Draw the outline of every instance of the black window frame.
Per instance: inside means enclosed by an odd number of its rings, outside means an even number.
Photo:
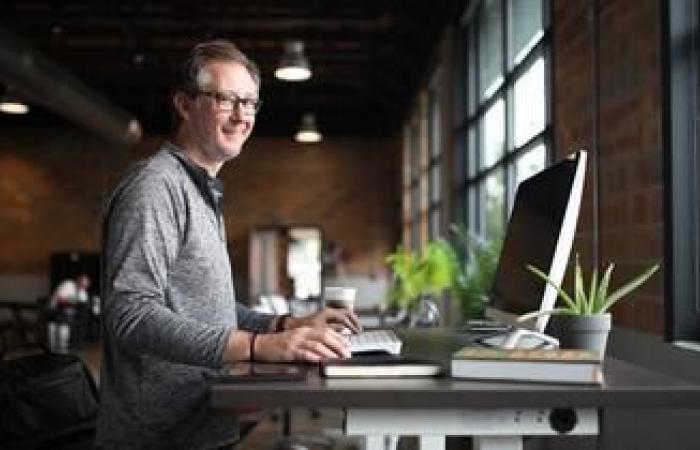
[[[443,95],[440,83],[443,68],[439,67],[434,70],[430,83],[427,88],[426,97],[427,143],[427,154],[428,158],[427,171],[428,197],[427,219],[428,239],[436,239],[441,237],[442,232],[441,228],[443,195],[443,184],[442,161],[444,152],[442,134],[443,127],[442,102]],[[433,221],[437,220],[437,228]]]
[[[485,230],[480,217],[484,214],[479,187],[487,177],[500,171],[503,178],[503,200],[502,223],[506,223],[515,190],[515,164],[520,156],[541,144],[545,146],[545,166],[550,165],[552,150],[552,121],[553,101],[552,94],[551,9],[549,0],[542,0],[542,37],[528,52],[526,56],[511,67],[508,49],[510,35],[508,7],[509,0],[501,0],[501,18],[503,54],[502,67],[503,81],[485,101],[481,101],[479,81],[478,29],[483,1],[474,7],[473,13],[458,31],[455,49],[456,72],[454,88],[458,99],[455,109],[454,136],[455,166],[453,187],[453,217],[463,222],[472,233],[483,237]],[[545,66],[545,92],[546,112],[544,129],[516,148],[513,141],[513,93],[516,81],[534,64],[539,57],[543,57]],[[490,168],[481,168],[481,133],[478,128],[487,111],[498,99],[503,99],[505,111],[504,153]],[[474,85],[476,100],[470,99],[468,86]],[[468,65],[470,61],[475,67],[471,79]],[[469,145],[474,145],[476,161],[469,151]],[[477,130],[473,139],[468,135],[475,126]],[[470,170],[470,164],[477,165],[475,170]],[[469,54],[469,47],[476,55]],[[468,46],[471,39],[475,44]],[[473,198],[470,204],[470,194]]]
[[[664,3],[663,12],[663,86],[664,91],[663,118],[664,166],[665,278],[666,323],[665,336],[668,341],[688,340],[700,342],[700,261],[700,185],[696,175],[700,172],[700,87],[699,61],[700,57],[700,8],[695,0],[675,0]]]

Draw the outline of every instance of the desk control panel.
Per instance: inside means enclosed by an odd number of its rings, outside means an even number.
[[[425,411],[408,409],[396,410],[353,408],[347,411],[346,428],[347,434],[383,434],[390,428],[397,434],[415,435],[428,434],[488,436],[507,436],[520,435],[539,436],[568,434],[575,435],[598,435],[598,411],[594,408],[563,408],[489,409],[440,409],[431,411],[430,420],[426,420]]]

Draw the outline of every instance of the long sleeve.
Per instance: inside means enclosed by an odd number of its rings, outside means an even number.
[[[220,368],[229,333],[238,327],[236,302],[228,250],[216,210],[201,187],[201,181],[187,171],[174,146],[166,144],[163,149],[125,176],[115,191],[107,208],[103,231],[102,285],[103,289],[103,361],[100,377],[101,403],[96,440],[103,448],[169,449],[215,448],[222,443],[234,441],[238,432],[236,418],[228,413],[210,408],[208,384],[204,375]],[[262,324],[263,318],[257,317],[251,322]]]
[[[276,317],[275,315],[259,313],[251,309],[244,305],[237,303],[236,306],[238,325],[240,329],[258,332],[261,333],[269,332],[270,330],[272,320]]]
[[[211,298],[229,294],[227,288],[217,289],[215,285],[203,291],[198,284],[207,280],[193,279],[191,286],[184,285],[172,286],[172,282],[181,277],[182,270],[175,267],[176,263],[184,264],[187,257],[181,250],[187,238],[186,233],[193,225],[178,212],[187,210],[177,186],[164,177],[141,176],[125,186],[115,195],[109,211],[105,240],[105,312],[106,324],[119,347],[145,353],[173,362],[213,367],[220,365],[229,327],[236,327],[235,322],[227,325],[205,320],[207,311],[214,315],[219,308],[230,309],[233,299],[228,297],[229,306],[219,298]],[[197,272],[196,261],[190,261],[184,272]],[[194,307],[203,308],[196,314],[189,314]],[[187,298],[174,298],[175,294]]]

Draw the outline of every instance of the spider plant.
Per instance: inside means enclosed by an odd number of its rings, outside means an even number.
[[[593,270],[588,291],[585,285],[578,254],[576,258],[574,281],[574,294],[570,295],[557,285],[541,270],[531,265],[527,265],[527,269],[541,279],[555,288],[558,293],[558,297],[562,300],[563,306],[547,311],[536,311],[525,314],[519,317],[518,321],[526,321],[544,315],[554,314],[563,315],[594,315],[605,314],[617,302],[647,281],[659,269],[659,264],[655,264],[614,291],[609,292],[610,281],[614,267],[613,262],[608,265],[600,281],[597,269]]]

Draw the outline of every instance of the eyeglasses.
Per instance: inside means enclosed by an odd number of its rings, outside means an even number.
[[[262,105],[262,100],[255,98],[250,98],[240,97],[234,93],[229,93],[214,91],[199,91],[198,94],[214,99],[219,110],[229,112],[241,106],[243,113],[251,115],[256,114],[260,109]]]

